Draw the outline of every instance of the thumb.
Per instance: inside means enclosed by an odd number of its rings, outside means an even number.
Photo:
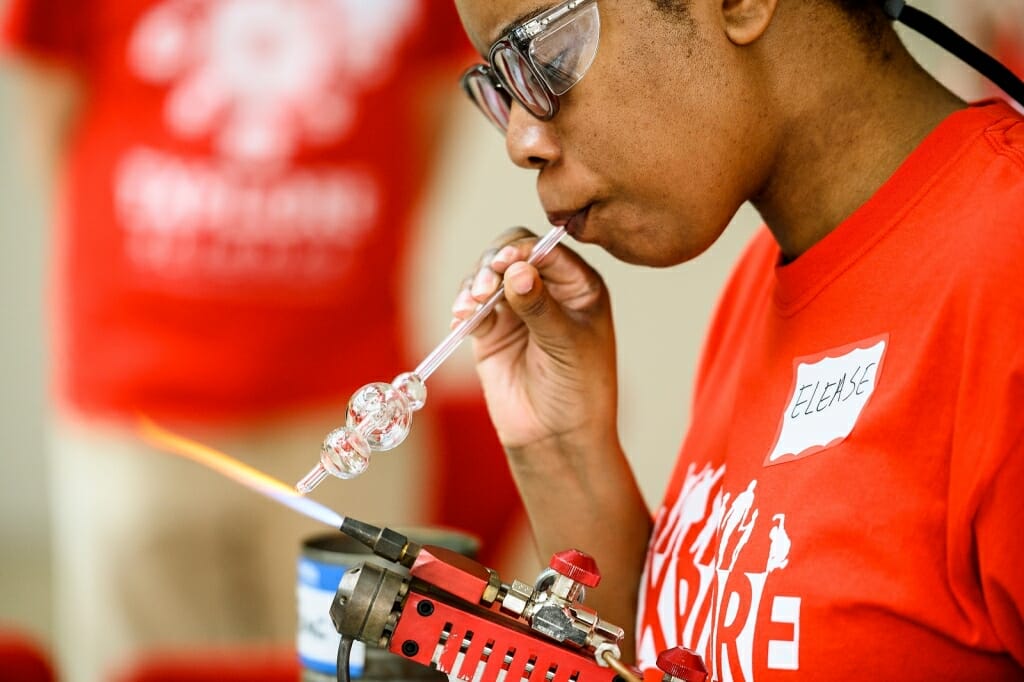
[[[568,335],[568,319],[560,304],[553,298],[541,279],[538,271],[533,265],[521,260],[509,266],[504,275],[505,297],[509,306],[524,323],[536,340],[549,349],[559,346],[563,346]]]

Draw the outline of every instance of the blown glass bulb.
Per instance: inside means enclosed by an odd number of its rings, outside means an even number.
[[[348,407],[346,425],[349,429],[357,430],[365,439],[372,451],[383,451],[393,449],[407,437],[411,425],[413,409],[404,393],[390,384],[382,382],[375,382],[362,387],[351,398]]]
[[[347,410],[346,425],[331,432],[323,441],[320,462],[296,484],[296,489],[303,494],[309,493],[330,474],[343,479],[353,478],[367,470],[370,452],[391,450],[403,442],[410,431],[413,413],[424,406],[427,398],[426,380],[495,307],[504,296],[503,287],[499,287],[472,315],[464,320],[412,371],[398,375],[391,383],[377,382],[363,386],[351,397]],[[535,244],[526,262],[536,264],[549,253],[566,233],[565,226],[555,226]]]

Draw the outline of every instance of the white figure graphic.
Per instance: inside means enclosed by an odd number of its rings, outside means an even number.
[[[777,569],[785,568],[788,564],[788,556],[791,545],[791,542],[784,528],[785,520],[785,514],[777,514],[773,516],[773,521],[778,521],[777,525],[773,526],[769,532],[770,544],[769,556],[766,565],[766,572],[769,573]]]
[[[641,604],[641,623],[649,619],[645,614],[654,609],[658,631],[648,626],[640,633],[639,662],[644,668],[653,666],[659,648],[683,643],[701,653],[719,682],[753,681],[758,662],[753,659],[759,618],[792,625],[793,639],[767,641],[768,659],[759,663],[771,669],[798,670],[800,598],[777,594],[770,589],[768,575],[787,566],[792,542],[785,528],[786,514],[773,514],[771,526],[758,525],[757,480],[752,480],[736,496],[723,492],[724,466],[713,470],[708,466],[697,472],[692,465],[688,470],[675,506],[659,510],[654,533],[654,549],[646,567],[644,599]],[[763,541],[753,545],[768,548],[763,571],[742,572],[740,560],[754,535]]]
[[[749,540],[758,516],[758,510],[754,508],[754,490],[758,481],[752,480],[744,492],[737,495],[723,520],[720,534],[717,566],[719,570],[731,571],[738,557],[740,552]],[[725,563],[725,553],[731,544],[733,549],[729,562]],[[725,501],[728,505],[728,494]]]

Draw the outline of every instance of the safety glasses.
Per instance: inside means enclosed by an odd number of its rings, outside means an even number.
[[[559,110],[559,99],[583,77],[596,55],[600,33],[600,19],[596,0],[570,0],[549,9],[516,27],[493,44],[489,52],[488,63],[472,67],[462,76],[462,87],[487,118],[503,132],[507,130],[511,105],[513,99],[539,120],[550,120]]]

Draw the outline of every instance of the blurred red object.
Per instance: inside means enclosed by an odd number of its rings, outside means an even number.
[[[434,420],[431,425],[438,455],[431,463],[431,480],[427,487],[431,494],[428,500],[428,514],[434,523],[468,532],[482,539],[483,543],[476,557],[479,562],[502,573],[505,567],[500,565],[502,547],[513,534],[516,526],[526,515],[505,458],[503,449],[488,415],[481,389],[477,386],[451,388],[440,384],[431,387],[432,415]]]
[[[53,667],[46,652],[36,643],[25,635],[12,630],[0,630],[0,678],[5,682],[55,682],[56,678]]]
[[[194,650],[164,651],[148,654],[125,669],[114,678],[117,682],[296,682],[300,680],[301,670],[294,648],[267,649],[243,649],[234,648],[198,652]]]

